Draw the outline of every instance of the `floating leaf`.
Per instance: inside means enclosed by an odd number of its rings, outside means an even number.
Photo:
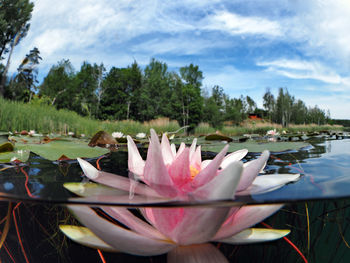
[[[5,142],[5,143],[0,144],[0,153],[9,152],[13,151],[14,150],[14,146],[13,144],[9,142]]]
[[[245,148],[243,149],[248,149],[249,152],[261,152],[265,150],[268,150],[272,152],[280,152],[288,150],[297,150],[304,147],[305,147],[310,145],[308,143],[300,142],[274,142],[260,143],[253,141],[247,141],[249,142],[239,143],[231,143],[230,142],[228,151],[231,152],[239,150]],[[222,143],[212,143],[210,144],[203,144],[202,147],[202,151],[206,151],[217,152],[221,151],[224,146]],[[198,144],[200,144],[199,141]]]
[[[9,152],[0,153],[0,163],[7,163],[12,162],[16,160],[24,163],[25,162],[29,159],[30,151],[28,150],[23,149],[21,150],[17,150]]]
[[[16,146],[19,150],[23,147],[27,146],[28,149],[36,154],[41,156],[46,159],[54,161],[55,160],[59,160],[63,155],[67,158],[71,159],[75,159],[79,157],[92,158],[100,156],[109,152],[109,149],[97,148],[93,148],[88,146],[86,142],[79,140],[70,139],[72,140],[56,140],[49,143],[43,144],[25,144],[17,143]]]
[[[223,141],[232,142],[233,140],[233,139],[227,136],[220,134],[216,134],[217,133],[213,134],[210,134],[205,137],[205,140],[213,141],[211,140]]]

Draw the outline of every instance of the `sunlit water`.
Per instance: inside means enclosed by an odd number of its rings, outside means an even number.
[[[279,153],[272,153],[265,171],[269,173],[301,173],[302,177],[298,182],[287,185],[280,189],[261,195],[241,197],[226,203],[233,206],[236,202],[253,203],[271,203],[282,202],[289,203],[275,215],[265,221],[275,228],[287,228],[292,230],[289,239],[297,246],[311,262],[350,262],[350,248],[347,248],[347,242],[350,242],[349,223],[350,213],[347,207],[350,203],[347,199],[350,195],[350,139],[336,140],[328,140],[320,139],[312,142],[312,146],[296,151],[290,151]],[[45,160],[32,154],[28,161],[29,165],[24,167],[19,166],[3,170],[0,174],[0,190],[3,201],[1,205],[1,219],[6,215],[8,202],[12,201],[14,206],[21,200],[20,204],[14,211],[10,231],[6,239],[5,245],[0,252],[0,259],[4,262],[26,262],[26,258],[31,262],[102,262],[96,250],[84,247],[68,240],[59,232],[58,225],[67,221],[71,224],[74,220],[61,204],[78,201],[69,198],[74,196],[62,187],[62,183],[67,182],[80,182],[85,180],[80,168],[76,162],[53,162]],[[234,246],[219,244],[221,250],[230,262],[303,262],[298,254],[284,239],[264,244]],[[100,160],[102,170],[128,176],[127,167],[127,152],[120,151]],[[107,262],[165,262],[166,256],[158,256],[149,258],[139,257],[123,254],[104,253]],[[255,158],[259,155],[251,152],[244,161]],[[212,158],[213,153],[204,153],[204,158]],[[91,163],[95,164],[97,159],[90,159]],[[217,202],[205,204],[215,206]]]

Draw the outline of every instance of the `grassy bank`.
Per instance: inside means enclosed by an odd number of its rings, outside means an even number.
[[[12,132],[24,130],[34,130],[41,133],[53,133],[68,134],[68,132],[73,132],[77,134],[84,134],[91,136],[101,129],[111,133],[115,131],[120,131],[126,134],[136,134],[140,132],[148,133],[150,128],[154,128],[157,132],[174,131],[178,130],[180,127],[176,121],[171,121],[166,118],[162,118],[143,123],[132,121],[102,121],[94,120],[80,116],[74,112],[65,110],[56,110],[54,107],[45,105],[34,105],[5,100],[0,97],[0,131],[10,131]],[[220,131],[224,134],[231,136],[236,136],[249,133],[260,134],[266,134],[267,130],[275,129],[281,133],[283,130],[289,133],[306,132],[311,132],[325,130],[341,130],[342,126],[333,126],[327,125],[323,126],[313,125],[291,125],[287,128],[283,128],[279,125],[266,122],[258,122],[246,121],[240,126],[226,126]],[[195,130],[195,134],[206,134],[213,133],[217,130],[202,122]]]
[[[68,134],[68,132],[73,132],[77,134],[84,134],[91,136],[101,129],[111,133],[115,131],[121,131],[125,134],[136,134],[140,132],[149,132],[149,130],[152,126],[157,132],[166,131],[174,131],[180,128],[176,121],[170,121],[166,118],[156,120],[144,123],[132,121],[114,121],[116,122],[92,120],[79,115],[74,112],[65,110],[56,110],[53,106],[39,105],[34,105],[5,100],[0,97],[0,131],[10,131],[12,132],[24,130],[34,130],[41,133],[53,133]]]
[[[258,134],[263,135],[267,133],[267,131],[277,129],[275,130],[281,134],[285,132],[289,134],[300,133],[305,133],[325,131],[340,131],[345,129],[339,125],[318,125],[314,124],[304,125],[289,125],[289,127],[285,128],[278,124],[263,121],[259,122],[246,121],[239,126],[225,126],[219,131],[223,134],[230,136],[239,136],[245,134]],[[215,128],[211,127],[206,123],[200,123],[195,130],[195,134],[207,134],[216,132]]]

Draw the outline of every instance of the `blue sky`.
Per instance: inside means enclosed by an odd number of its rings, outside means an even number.
[[[170,69],[177,71],[180,67],[192,63],[198,65],[204,75],[203,88],[211,91],[212,85],[220,85],[231,98],[249,94],[262,108],[262,97],[268,86],[276,96],[279,87],[287,87],[290,93],[310,106],[318,105],[321,109],[330,110],[332,118],[343,118],[350,119],[349,105],[350,101],[350,2],[346,0],[274,0],[241,0],[231,1],[209,0],[170,0],[60,0],[58,5],[56,0],[33,0],[35,6],[28,35],[15,49],[10,70],[14,72],[23,58],[34,46],[39,48],[43,59],[38,69],[41,78],[46,75],[51,66],[63,59],[69,59],[78,71],[84,60],[94,63],[103,63],[108,70],[111,66],[122,67],[130,65],[134,59],[143,67],[148,64],[152,57],[167,63]]]

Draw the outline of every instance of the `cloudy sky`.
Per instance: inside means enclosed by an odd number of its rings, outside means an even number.
[[[268,86],[276,96],[279,87],[287,87],[290,93],[310,106],[318,105],[321,109],[330,110],[332,118],[350,118],[350,2],[346,0],[227,0],[182,0],[178,1],[168,0],[33,0],[35,6],[28,35],[16,48],[13,57],[11,70],[14,72],[25,55],[34,47],[38,47],[43,59],[39,68],[40,78],[46,75],[51,66],[63,59],[69,59],[78,71],[84,59],[91,63],[104,63],[108,70],[111,66],[122,67],[130,65],[135,59],[142,68],[148,64],[152,57],[167,63],[170,69],[177,71],[180,67],[192,63],[198,65],[204,74],[203,87],[210,90],[213,85],[220,85],[231,98],[238,97],[242,94],[251,96],[261,108],[263,95]]]

